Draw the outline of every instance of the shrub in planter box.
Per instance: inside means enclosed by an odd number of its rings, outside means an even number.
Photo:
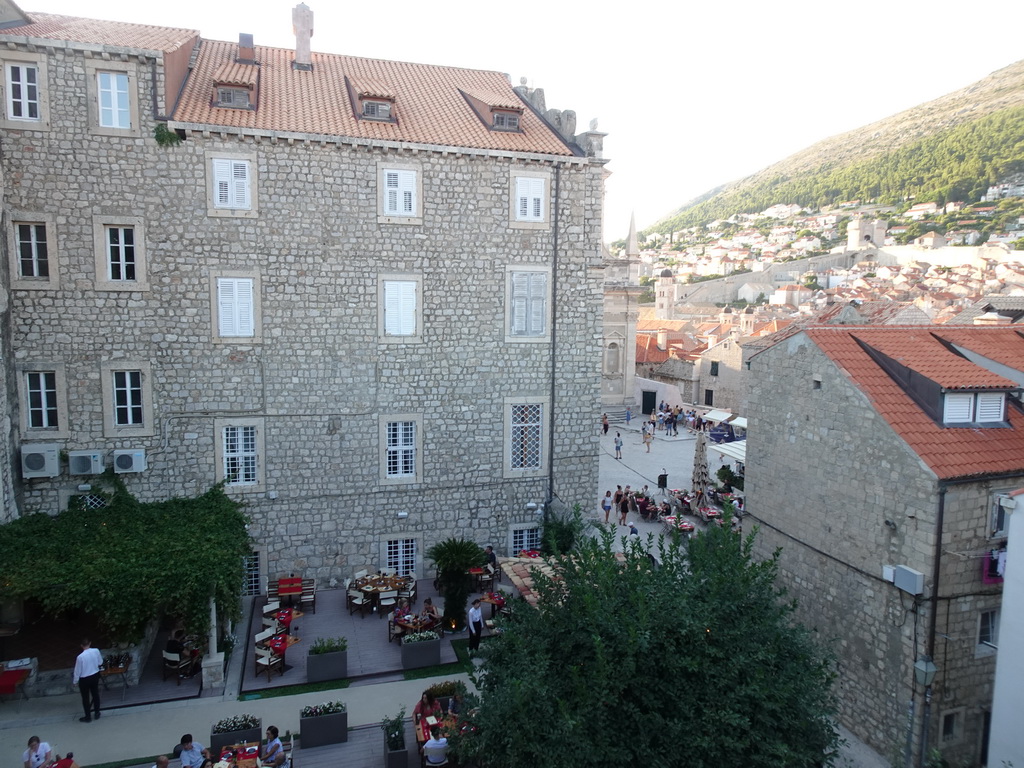
[[[260,742],[263,734],[262,729],[261,719],[251,714],[242,714],[220,720],[211,727],[210,747],[214,750],[219,750],[226,746],[248,742]]]
[[[308,748],[347,742],[348,738],[348,720],[346,703],[339,701],[334,701],[304,707],[300,713],[300,730],[302,747]]]
[[[401,642],[401,655],[403,668],[408,669],[440,665],[440,636],[435,632],[429,630],[404,636]]]
[[[404,705],[397,715],[383,718],[381,722],[381,728],[384,733],[385,741],[385,768],[407,768],[409,760],[408,752],[405,742],[405,708]]]
[[[307,659],[307,682],[314,682],[347,678],[347,639],[342,636],[335,638],[318,638],[309,648]]]

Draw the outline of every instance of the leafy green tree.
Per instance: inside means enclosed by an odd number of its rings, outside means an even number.
[[[807,630],[793,622],[793,608],[775,585],[777,560],[757,562],[751,557],[752,535],[744,539],[726,528],[714,527],[689,542],[689,555],[680,543],[661,543],[657,567],[637,540],[626,545],[623,562],[613,553],[613,532],[583,542],[570,557],[558,558],[554,580],[535,573],[538,608],[517,601],[503,632],[484,644],[479,707],[471,719],[475,733],[453,736],[453,748],[462,758],[485,757],[489,768],[529,765],[566,767],[679,766],[686,768],[798,768],[833,764],[837,746],[832,693],[833,663]]]
[[[468,570],[473,567],[482,567],[486,561],[485,551],[476,543],[465,539],[452,537],[439,542],[426,551],[427,557],[434,561],[438,573],[437,578],[439,589],[445,600],[443,618],[446,626],[461,629],[466,626],[466,603],[472,588],[472,580]]]

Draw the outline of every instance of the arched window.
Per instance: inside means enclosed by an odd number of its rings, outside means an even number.
[[[605,364],[606,372],[612,374],[618,374],[620,367],[619,345],[613,341],[607,346],[606,353],[606,359]]]

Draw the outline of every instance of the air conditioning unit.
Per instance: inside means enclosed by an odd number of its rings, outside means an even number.
[[[144,449],[118,449],[113,451],[113,464],[115,473],[122,473],[141,472],[147,469],[146,455]]]
[[[21,447],[22,478],[56,477],[59,473],[59,444],[43,444],[26,444]]]
[[[68,455],[69,473],[72,475],[95,475],[100,474],[104,471],[103,458],[103,454],[99,451],[79,450],[77,451],[70,451]]]
[[[901,590],[912,595],[920,595],[923,593],[924,581],[924,574],[908,567],[903,565],[896,565],[894,568],[894,585]]]

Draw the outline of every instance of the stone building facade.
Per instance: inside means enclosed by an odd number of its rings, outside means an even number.
[[[1006,549],[1006,516],[1001,504],[1024,476],[1024,419],[1018,393],[1024,378],[1024,341],[1003,329],[935,327],[821,327],[805,329],[755,354],[750,361],[754,386],[749,390],[746,483],[747,507],[758,529],[756,550],[763,557],[781,547],[780,582],[799,603],[799,615],[838,655],[837,697],[842,722],[885,757],[910,753],[916,766],[921,754],[938,747],[950,762],[982,763],[991,709],[1001,594],[993,553]],[[937,667],[936,677],[928,690],[915,682],[915,663],[929,656]]]
[[[557,414],[599,409],[601,213],[604,173],[597,131],[565,136],[499,73],[305,53],[312,27],[297,26],[297,51],[205,40],[196,32],[34,14],[21,25],[0,29],[8,93],[0,143],[6,187],[3,203],[12,278],[10,324],[18,404],[12,442],[25,450],[56,447],[56,464],[20,479],[21,512],[57,513],[94,478],[72,473],[75,451],[89,452],[74,469],[116,467],[129,490],[145,501],[200,493],[218,481],[247,505],[262,580],[289,572],[339,581],[363,566],[425,573],[424,549],[452,534],[495,545],[500,554],[535,543],[544,504],[552,511],[592,497],[596,485],[597,445]],[[46,275],[28,257],[43,241],[48,254]],[[33,79],[34,104],[19,89]]]

